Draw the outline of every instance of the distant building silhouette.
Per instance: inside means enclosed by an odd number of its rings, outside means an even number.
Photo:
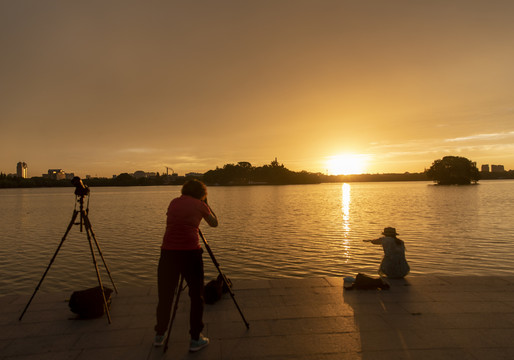
[[[46,177],[55,180],[61,180],[66,179],[66,173],[61,169],[49,169],[47,173],[48,174],[43,174],[43,177]]]
[[[17,177],[22,178],[27,178],[27,164],[24,162],[18,162],[17,165]]]
[[[155,172],[146,172],[141,170],[137,170],[139,171],[135,171],[133,174],[129,174],[132,176],[137,179],[144,178],[149,178],[157,176],[157,173]]]
[[[486,172],[487,174],[490,170],[489,169],[489,165],[487,164],[485,164],[481,166],[481,172]]]
[[[137,179],[142,178],[146,178],[147,176],[146,177],[146,172],[141,170],[137,171],[136,170],[133,174],[133,178],[134,177]]]
[[[203,177],[203,174],[202,173],[190,172],[191,173],[186,173],[185,175],[186,177],[201,178]]]
[[[491,165],[491,172],[503,172],[505,171],[504,166],[505,165]]]

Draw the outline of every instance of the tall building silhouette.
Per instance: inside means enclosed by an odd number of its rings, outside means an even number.
[[[504,165],[491,165],[491,172],[504,172],[505,170]]]
[[[17,165],[17,177],[22,178],[27,178],[27,164],[24,162],[18,162]]]

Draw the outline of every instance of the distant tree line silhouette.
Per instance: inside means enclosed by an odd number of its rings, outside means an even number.
[[[170,176],[157,174],[157,176],[137,178],[127,173],[122,173],[117,176],[112,178],[92,178],[82,179],[84,184],[91,187],[98,186],[144,186],[167,185],[173,184],[180,185],[184,183],[188,178],[180,177],[174,179]],[[27,179],[20,178],[15,176],[8,176],[0,172],[0,188],[19,188],[42,187],[69,187],[73,186],[70,180],[59,180],[43,177],[34,177]]]
[[[430,168],[420,173],[396,173],[345,175],[329,175],[304,171],[297,172],[287,169],[283,164],[279,164],[276,159],[269,164],[257,167],[253,166],[250,162],[242,161],[235,164],[226,164],[221,168],[207,171],[201,179],[209,185],[254,185],[267,184],[274,185],[297,184],[312,184],[338,182],[375,182],[398,181],[425,181],[430,179],[442,185],[447,184],[469,184],[480,179],[514,179],[514,170],[497,173],[489,172],[479,172],[475,164],[466,158],[454,156],[448,156],[441,159],[435,160]],[[122,173],[112,178],[96,178],[82,179],[85,185],[92,187],[97,186],[145,186],[168,185],[181,185],[191,177],[175,177],[158,173],[154,176],[137,178],[127,173]],[[71,180],[57,180],[44,177],[34,177],[25,179],[0,173],[0,188],[58,187],[72,187]]]
[[[203,181],[208,184],[227,185],[241,185],[264,184],[304,184],[321,183],[322,179],[319,173],[310,173],[305,171],[297,172],[292,171],[286,168],[275,159],[270,164],[259,167],[252,166],[250,162],[239,162],[236,164],[227,164],[220,168],[218,167],[214,170],[210,170],[203,175]]]
[[[56,187],[73,186],[69,180],[56,180],[48,178],[38,177],[34,177],[25,179],[14,176],[10,176],[0,172],[0,188],[19,188],[42,187]]]

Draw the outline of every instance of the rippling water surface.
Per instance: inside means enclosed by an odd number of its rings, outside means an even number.
[[[357,271],[375,275],[382,256],[381,248],[361,241],[365,239],[377,238],[385,226],[396,227],[407,247],[407,256],[413,274],[480,275],[514,274],[514,215],[511,209],[514,199],[514,181],[482,181],[478,186],[436,186],[429,182],[358,183],[282,186],[209,187],[209,201],[220,220],[220,226],[213,229],[204,224],[202,230],[224,272],[231,279],[262,279],[283,277],[332,276],[356,275]],[[155,283],[159,249],[165,226],[165,214],[169,201],[180,194],[180,186],[154,187],[92,188],[90,199],[90,220],[104,256],[116,284],[146,285]],[[14,293],[32,293],[58,246],[72,217],[75,201],[72,188],[39,188],[35,189],[0,189],[0,272],[0,295]],[[86,235],[73,226],[41,287],[41,291],[72,290],[96,285],[96,275]],[[206,252],[204,258],[208,278],[215,276],[216,270]],[[108,286],[108,278],[102,269],[102,278]]]

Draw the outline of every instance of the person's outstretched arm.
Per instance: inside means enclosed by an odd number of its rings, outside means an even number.
[[[381,245],[382,243],[382,238],[377,238],[379,239],[369,240],[362,240],[365,242],[370,242],[374,244]]]
[[[204,201],[206,205],[207,205],[210,211],[210,213],[205,219],[206,222],[212,227],[217,227],[218,225],[218,220],[216,215],[212,209],[209,205],[206,198]]]

